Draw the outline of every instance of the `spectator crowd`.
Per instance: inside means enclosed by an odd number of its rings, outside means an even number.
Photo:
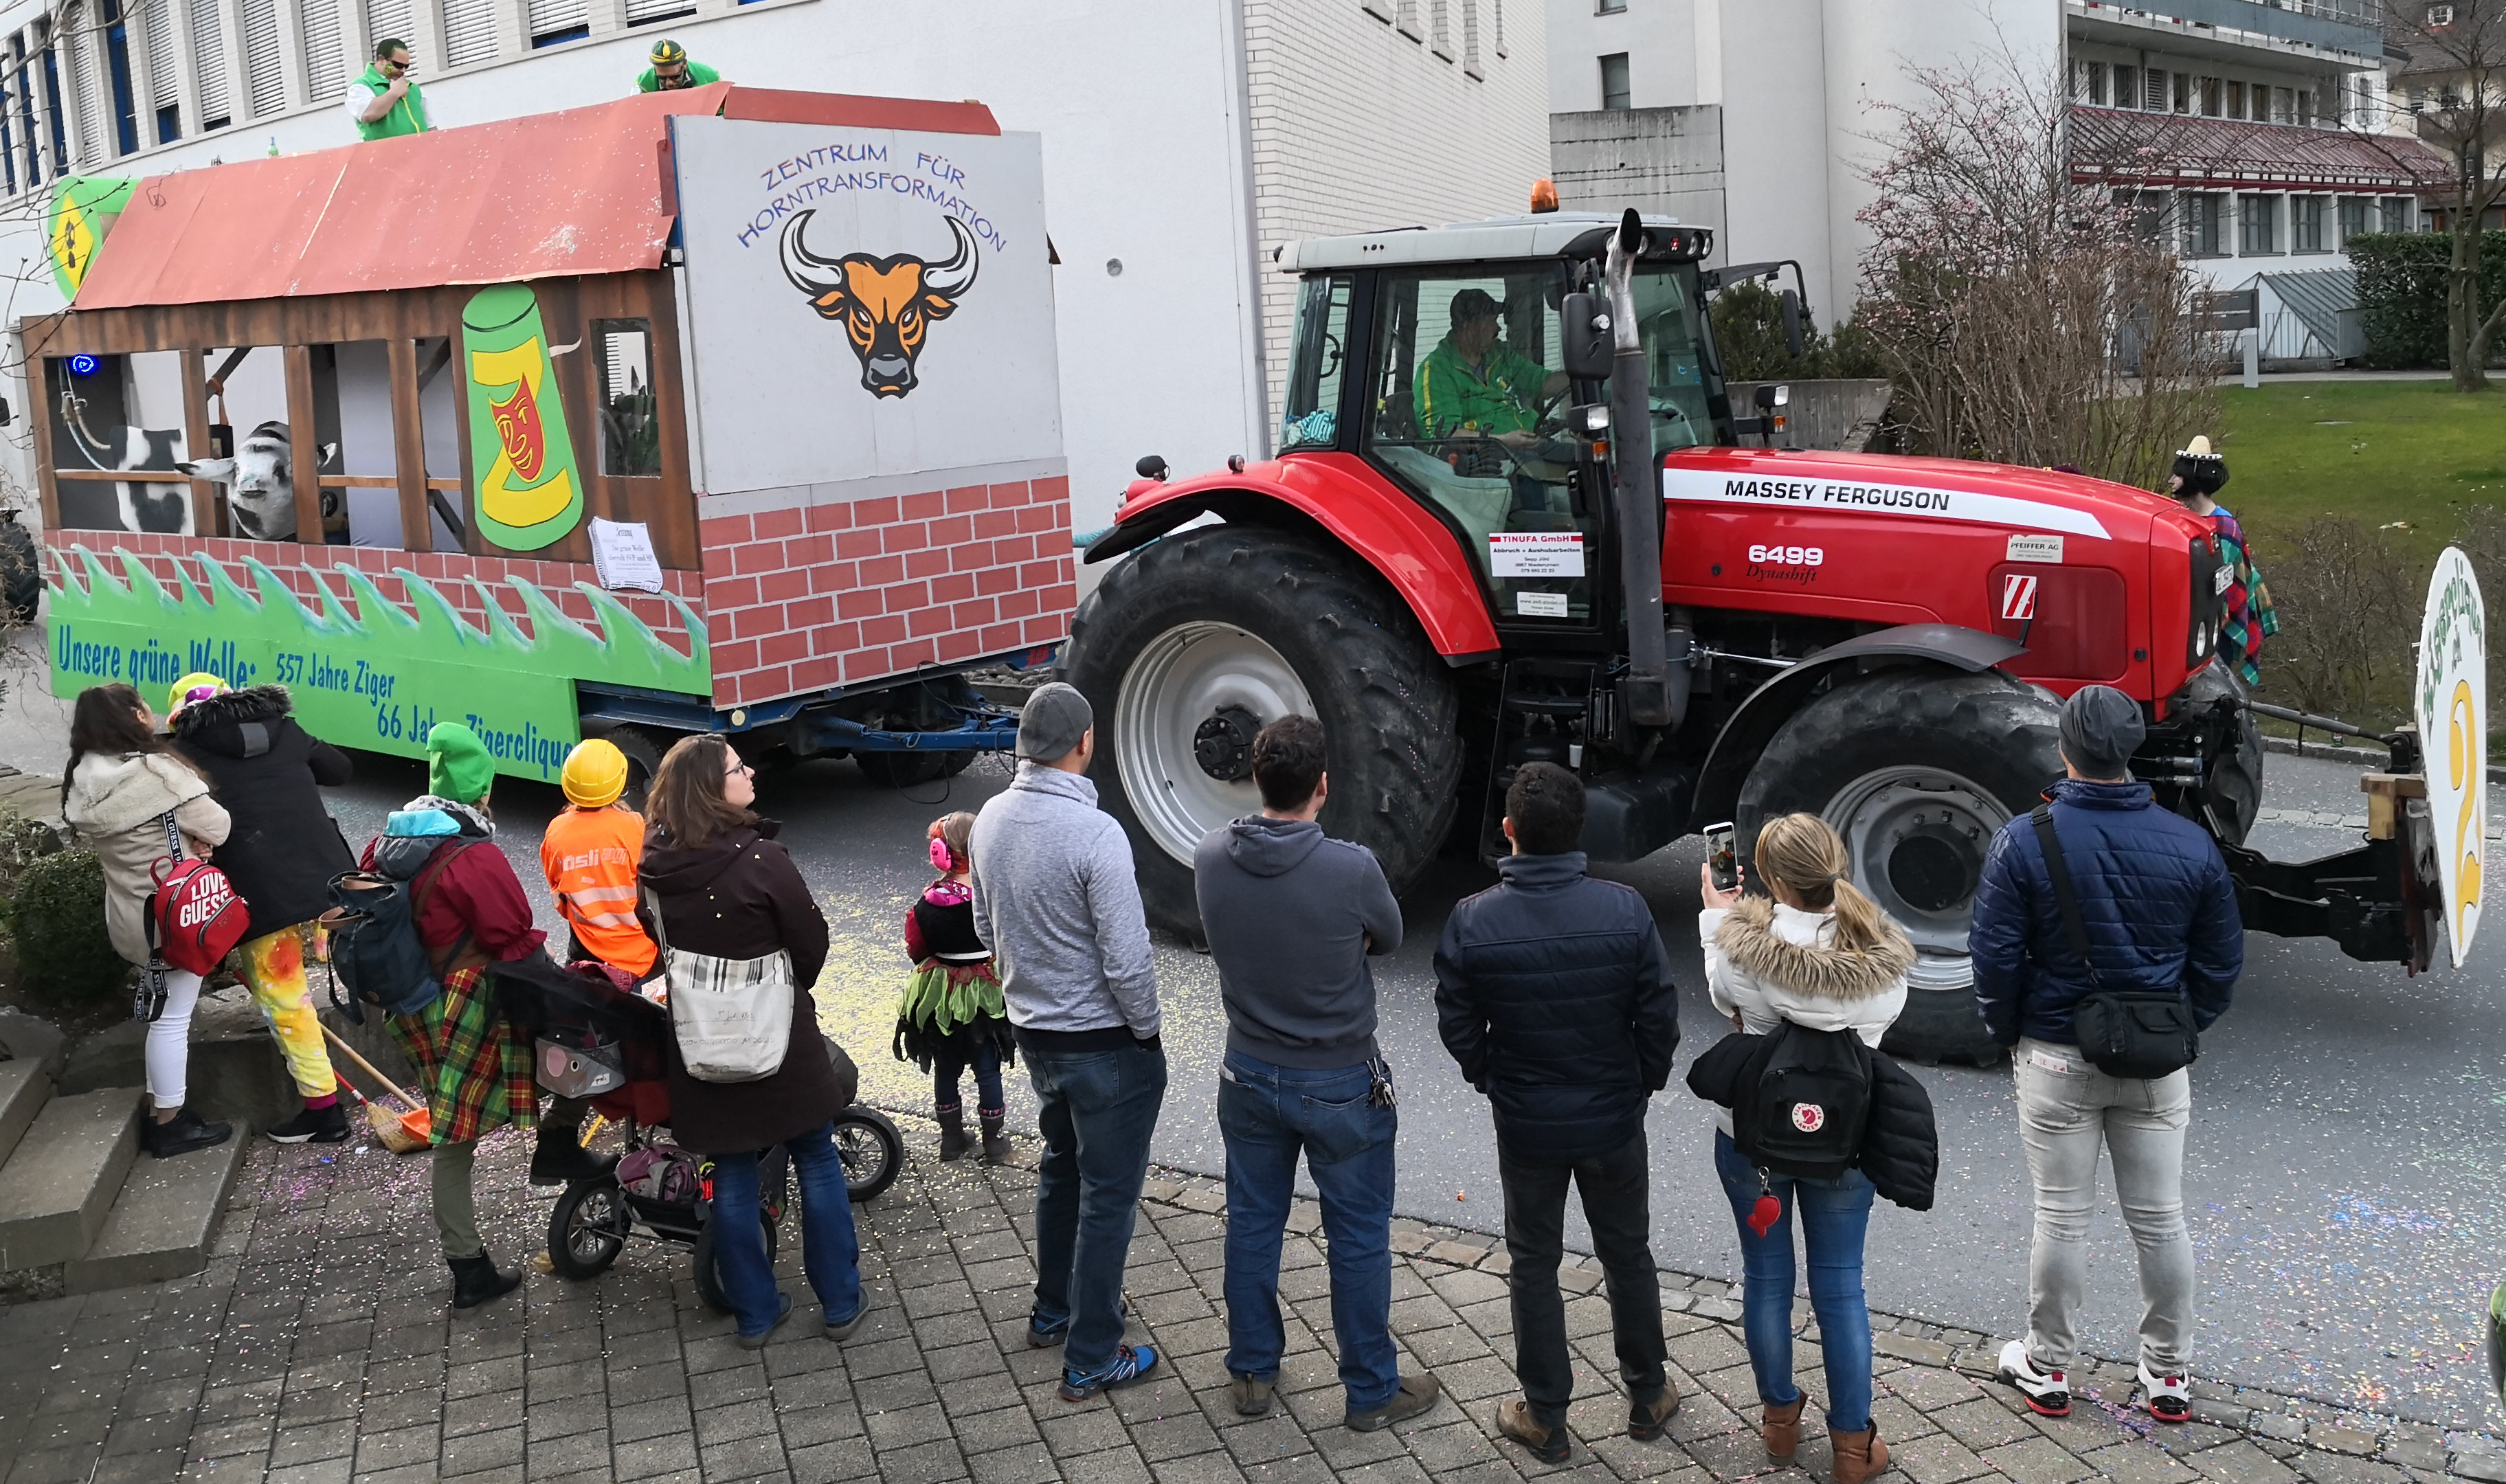
[[[85,690],[74,709],[62,812],[103,864],[114,946],[141,972],[152,1156],[172,1159],[233,1137],[186,1108],[186,1037],[204,975],[225,952],[275,1035],[304,1110],[265,1132],[279,1142],[339,1143],[349,1129],[305,970],[344,934],[369,967],[405,932],[407,969],[357,982],[415,1068],[430,1129],[433,1209],[456,1314],[496,1300],[522,1281],[490,1257],[471,1190],[477,1140],[500,1127],[536,1130],[530,1181],[551,1186],[611,1178],[612,1159],[585,1148],[586,1100],[543,1094],[510,987],[569,973],[667,1011],[662,1074],[672,1139],[709,1161],[717,1209],[752,1208],[766,1158],[785,1158],[801,1183],[804,1267],[825,1337],[842,1342],[869,1311],[833,1122],[854,1096],[850,1058],[821,1035],[811,994],[830,941],[815,897],[756,802],[754,770],[721,735],[687,736],[659,760],[641,814],[627,807],[628,759],[596,738],[572,753],[539,859],[568,935],[558,963],[497,835],[490,753],[458,723],[428,733],[428,786],[352,854],[318,792],[348,780],[350,761],[293,722],[287,690],[190,675],[168,696],[169,732],[129,686]],[[2024,1333],[2002,1351],[2001,1373],[2040,1414],[2065,1416],[2100,1151],[2107,1154],[2142,1273],[2140,1402],[2161,1423],[2188,1417],[2194,1274],[2180,1193],[2196,1037],[2225,1010],[2242,960],[2235,896],[2214,844],[2130,776],[2144,719],[2120,691],[2089,686],[2061,708],[2062,779],[1991,842],[1971,935],[1977,1013],[2015,1059],[2019,1130],[2036,1203]],[[1123,1270],[1168,1079],[1158,981],[1128,834],[1096,802],[1094,716],[1080,690],[1053,683],[1025,703],[1008,789],[925,831],[934,879],[909,905],[893,1053],[931,1075],[943,1160],[1007,1158],[1004,1070],[1024,1067],[1041,1134],[1028,1345],[1060,1351],[1060,1396],[1077,1403],[1158,1373],[1156,1347],[1129,1340]],[[1439,1036],[1493,1119],[1520,1393],[1498,1403],[1497,1429],[1540,1461],[1564,1462],[1572,1374],[1558,1277],[1571,1189],[1604,1275],[1629,1437],[1658,1438],[1678,1410],[1651,1247],[1649,1101],[1668,1085],[1680,1040],[1678,988],[1652,912],[1638,893],[1586,871],[1583,783],[1565,767],[1530,761],[1506,777],[1498,882],[1453,906],[1432,955]],[[1743,1256],[1743,1330],[1771,1462],[1795,1456],[1808,1404],[1791,1354],[1801,1266],[1817,1327],[1836,1481],[1856,1484],[1890,1466],[1872,1409],[1873,1349],[1861,1269],[1874,1198],[1929,1209],[1939,1148],[1923,1085],[1878,1048],[1907,1002],[1913,943],[1851,880],[1845,844],[1813,814],[1761,821],[1732,872],[1703,868],[1698,928],[1708,1003],[1732,1032],[1690,1064],[1689,1089],[1713,1106],[1713,1159]],[[1403,946],[1404,913],[1371,852],[1328,833],[1330,739],[1316,720],[1291,714],[1260,729],[1250,755],[1262,809],[1206,835],[1194,861],[1198,907],[1228,1022],[1216,1098],[1227,1191],[1224,1290],[1232,1406],[1249,1417],[1271,1411],[1283,1354],[1280,1255],[1301,1156],[1319,1198],[1345,1425],[1371,1432],[1440,1406],[1436,1377],[1403,1370],[1389,1317],[1400,1087],[1379,1042],[1374,961]],[[760,1346],[794,1315],[757,1225],[719,1221],[718,1281],[743,1345]],[[971,1072],[978,1109],[970,1137],[961,1095]]]

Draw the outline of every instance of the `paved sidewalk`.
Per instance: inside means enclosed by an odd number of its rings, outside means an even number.
[[[1241,1420],[1227,1405],[1219,1295],[1224,1204],[1213,1182],[1161,1174],[1145,1201],[1128,1276],[1139,1331],[1174,1361],[1152,1383],[1075,1406],[1056,1396],[1056,1354],[1025,1347],[1032,1172],[933,1161],[929,1126],[906,1122],[912,1166],[889,1192],[858,1210],[873,1320],[845,1346],[825,1343],[789,1254],[786,1285],[805,1306],[762,1354],[734,1347],[730,1324],[696,1305],[683,1249],[636,1243],[601,1281],[574,1286],[541,1275],[478,1318],[451,1323],[426,1205],[424,1160],[263,1145],[251,1153],[210,1269],[175,1284],[19,1306],[0,1314],[0,1450],[8,1484],[167,1480],[800,1480],[983,1481],[1505,1480],[1541,1472],[1705,1484],[1759,1475],[1800,1481],[1766,1465],[1731,1285],[1665,1275],[1665,1318],[1684,1403],[1666,1441],[1628,1440],[1597,1272],[1579,1260],[1565,1270],[1578,1373],[1573,1464],[1546,1470],[1493,1433],[1494,1403],[1513,1390],[1503,1254],[1483,1237],[1397,1222],[1394,1324],[1412,1365],[1434,1370],[1449,1397],[1410,1426],[1365,1436],[1345,1430],[1330,1353],[1327,1287],[1311,1204],[1299,1204],[1282,1287],[1293,1305],[1278,1411]],[[2490,1440],[2211,1387],[2194,1424],[2165,1430],[2125,1407],[2129,1370],[2095,1365],[2070,1420],[2029,1417],[2009,1390],[1960,1371],[1986,1362],[1986,1338],[1881,1317],[1878,1417],[1908,1484],[2068,1484],[2094,1477],[2152,1484],[2441,1484],[2446,1472],[2506,1484],[2506,1455]],[[479,1162],[483,1230],[508,1261],[539,1246],[550,1204],[521,1185],[522,1141],[500,1135]],[[1814,1340],[1796,1347],[1805,1387],[1819,1395]],[[1810,1438],[1798,1465],[1825,1480],[1826,1440]]]

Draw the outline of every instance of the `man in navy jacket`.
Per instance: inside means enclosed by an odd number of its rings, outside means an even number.
[[[1507,794],[1504,829],[1515,852],[1499,864],[1501,883],[1455,905],[1435,955],[1440,1034],[1465,1078],[1490,1098],[1496,1132],[1519,1377],[1524,1394],[1500,1405],[1497,1426],[1546,1463],[1563,1463],[1572,1451],[1564,1420],[1573,1381],[1557,1282],[1567,1184],[1580,1189],[1595,1251],[1607,1277],[1617,1357],[1631,1402],[1629,1435],[1658,1437],[1680,1400],[1667,1373],[1657,1273],[1650,1251],[1645,1108],[1667,1080],[1679,1036],[1674,984],[1649,907],[1630,887],[1589,879],[1579,842],[1585,815],[1584,789],[1574,773],[1538,761],[1521,768]]]
[[[2189,1070],[2153,1080],[2121,1079],[2099,1073],[2081,1053],[2071,1015],[2094,985],[2068,937],[2032,821],[2023,815],[2003,827],[1987,856],[1970,940],[1976,995],[1988,1029],[2014,1055],[2023,1136],[2034,1188],[2028,1335],[2004,1347],[2000,1368],[2039,1414],[2065,1416],[2099,1149],[2111,1150],[2118,1198],[2136,1244],[2144,1297],[2139,1376],[2145,1405],[2163,1423],[2190,1416],[2188,1367],[2194,1287],[2193,1255],[2182,1210],[2181,1178],[2190,1106]],[[2085,927],[2099,987],[2127,991],[2181,989],[2202,1030],[2227,1009],[2242,962],[2242,931],[2233,885],[2216,846],[2200,826],[2156,806],[2150,787],[2131,779],[2128,762],[2146,731],[2139,705],[2117,689],[2092,685],[2063,706],[2058,736],[2068,777],[2050,790],[2051,815]]]

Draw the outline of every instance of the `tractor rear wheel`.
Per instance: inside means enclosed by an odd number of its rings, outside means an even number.
[[[1743,784],[1735,831],[1742,861],[1752,869],[1756,832],[1768,819],[1793,811],[1819,814],[1844,836],[1853,882],[1909,932],[1918,952],[1906,1007],[1887,1035],[1884,1049],[1922,1061],[1996,1066],[2006,1055],[1987,1033],[1973,996],[1967,938],[1986,852],[2006,821],[2033,807],[2045,787],[2063,773],[2057,747],[2058,708],[2045,694],[2000,673],[1965,674],[1925,667],[1892,669],[1841,684],[1805,706],[1777,732]]]
[[[1460,769],[1456,687],[1406,605],[1358,559],[1308,538],[1263,527],[1217,525],[1160,539],[1117,564],[1077,611],[1062,672],[1093,707],[1098,760],[1092,768],[1103,804],[1128,830],[1151,924],[1192,936],[1199,929],[1191,860],[1203,834],[1263,807],[1250,774],[1249,745],[1261,726],[1290,713],[1315,717],[1325,730],[1330,795],[1321,822],[1330,834],[1369,846],[1398,893],[1433,855],[1450,822]]]

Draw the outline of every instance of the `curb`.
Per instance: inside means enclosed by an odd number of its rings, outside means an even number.
[[[2391,760],[2386,752],[2328,743],[2305,743],[2299,740],[2267,734],[2263,739],[2266,751],[2274,754],[2348,763],[2379,768],[2389,766]]]

